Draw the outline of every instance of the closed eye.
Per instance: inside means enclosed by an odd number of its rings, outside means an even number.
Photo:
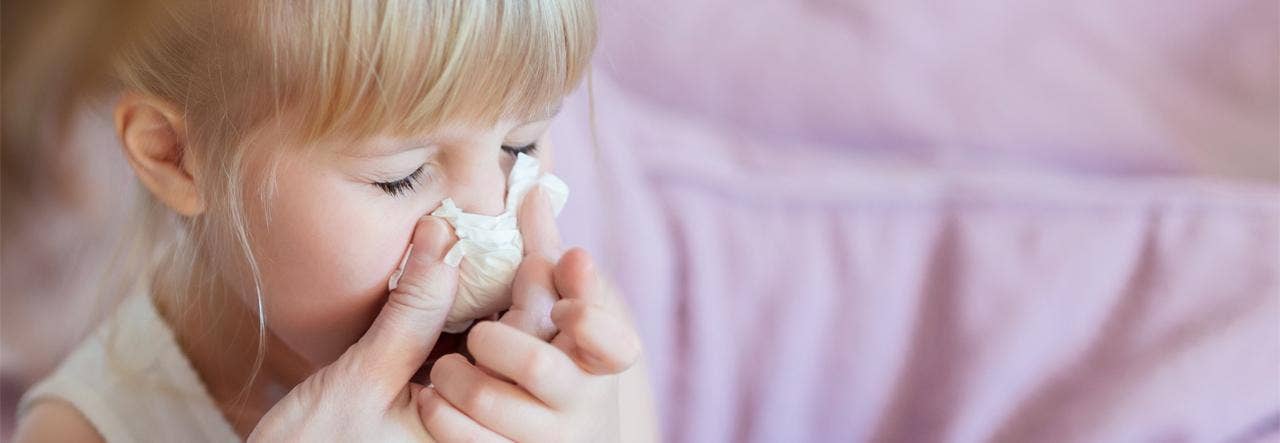
[[[537,142],[521,146],[511,146],[505,145],[501,146],[502,150],[513,156],[520,154],[526,154],[533,155],[537,150]]]
[[[401,179],[388,182],[374,182],[373,184],[389,195],[396,196],[406,194],[414,189],[423,173],[424,167],[420,166],[411,174]]]

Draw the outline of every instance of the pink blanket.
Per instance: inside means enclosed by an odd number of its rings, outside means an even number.
[[[1280,438],[1280,188],[1277,184],[1277,53],[1274,2],[999,2],[974,6],[971,2],[653,2],[603,5],[604,35],[595,78],[599,147],[592,149],[585,94],[574,96],[557,127],[557,169],[574,189],[563,219],[566,240],[597,250],[630,299],[645,338],[667,441],[1249,441]]]

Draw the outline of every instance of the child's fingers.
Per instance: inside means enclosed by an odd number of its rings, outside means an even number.
[[[469,363],[460,355],[452,354],[437,361],[432,370],[431,377],[435,391],[457,409],[480,424],[508,438],[518,441],[546,441],[546,425],[555,422],[555,413],[519,387],[494,378]]]
[[[590,373],[599,375],[614,374],[624,371],[636,361],[640,354],[639,338],[628,324],[599,306],[575,299],[565,299],[556,303],[551,314],[552,320],[560,330],[560,337],[567,337],[571,348],[569,352],[583,369]]]
[[[585,301],[592,304],[603,304],[607,301],[602,282],[598,275],[590,254],[581,248],[575,247],[564,253],[555,267],[554,272],[554,280],[555,286],[562,299],[576,299]]]
[[[553,308],[551,317],[554,325],[562,332],[551,340],[555,346],[573,357],[576,363],[588,372],[599,375],[618,373],[630,367],[638,359],[640,352],[639,340],[629,322],[617,315],[612,314],[610,308],[618,308],[617,300],[612,300],[589,254],[580,248],[575,248],[566,252],[561,258],[554,271],[555,283],[561,298]]]
[[[525,196],[518,214],[518,225],[523,241],[524,254],[526,258],[532,255],[540,255],[554,261],[560,256],[561,241],[555,222],[555,216],[550,199],[541,186],[534,186]]]
[[[430,387],[419,390],[418,403],[418,409],[420,418],[428,433],[437,441],[443,442],[466,441],[495,442],[509,442],[512,441],[495,432],[486,428],[451,405]]]
[[[500,322],[545,340],[550,339],[556,331],[549,318],[550,310],[559,297],[556,293],[552,279],[553,263],[540,255],[526,256],[517,271],[512,287],[512,307],[501,317]]]
[[[493,322],[484,322],[473,327],[468,336],[468,349],[479,365],[510,379],[546,404],[558,409],[571,404],[577,396],[577,390],[585,381],[581,370],[565,353],[549,344],[506,325]]]
[[[560,254],[560,240],[550,201],[540,186],[536,186],[525,196],[518,219],[523,242],[524,256],[512,285],[512,306],[500,321],[545,340],[551,338],[556,332],[553,325],[547,320],[551,307],[559,298],[553,280],[552,271]]]

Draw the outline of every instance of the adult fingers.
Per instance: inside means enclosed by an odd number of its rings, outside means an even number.
[[[443,262],[444,256],[455,241],[446,222],[437,218],[428,216],[419,221],[414,233],[410,252],[402,274],[382,310],[364,336],[341,357],[354,365],[363,383],[370,383],[393,394],[402,389],[425,360],[436,342],[455,295],[457,282],[457,269]]]

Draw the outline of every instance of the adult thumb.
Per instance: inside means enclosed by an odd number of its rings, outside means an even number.
[[[343,357],[353,359],[362,372],[361,376],[395,392],[405,385],[424,362],[437,340],[455,296],[457,284],[457,268],[445,263],[444,257],[455,241],[446,222],[436,217],[428,216],[421,219],[415,229],[408,257],[401,276],[383,308],[367,332]]]

